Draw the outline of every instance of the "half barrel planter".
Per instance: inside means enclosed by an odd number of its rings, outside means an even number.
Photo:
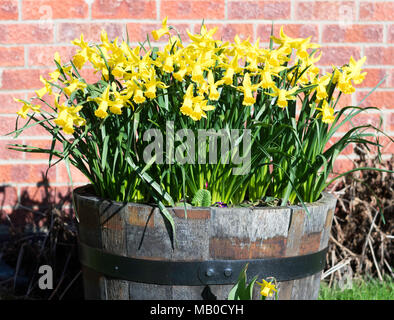
[[[79,219],[80,258],[83,270],[85,298],[107,300],[141,300],[145,299],[158,300],[177,300],[226,299],[244,265],[248,263],[248,280],[259,274],[259,279],[274,276],[278,281],[278,300],[317,299],[320,285],[321,272],[324,267],[329,236],[337,198],[328,193],[323,193],[318,201],[307,205],[310,215],[301,206],[275,207],[231,208],[192,208],[187,210],[187,218],[183,208],[168,208],[174,219],[176,231],[176,243],[173,249],[169,232],[170,228],[157,207],[143,204],[114,202],[98,198],[91,193],[88,185],[74,190],[74,200]],[[258,285],[252,297],[259,299]]]

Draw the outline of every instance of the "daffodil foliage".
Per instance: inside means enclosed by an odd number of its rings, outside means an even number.
[[[203,24],[198,34],[188,33],[190,40],[183,42],[175,29],[168,26],[166,18],[161,28],[152,32],[154,40],[168,41],[160,47],[153,46],[148,36],[146,41],[135,47],[131,47],[128,40],[110,40],[104,31],[101,35],[101,44],[86,43],[83,36],[71,42],[79,48],[71,61],[63,63],[59,54],[55,55],[56,70],[41,80],[44,85],[30,101],[19,100],[23,105],[17,115],[27,121],[13,132],[17,137],[23,130],[39,124],[54,138],[51,148],[45,149],[32,146],[13,145],[13,150],[48,153],[50,167],[63,160],[79,169],[90,181],[97,195],[112,200],[150,203],[155,201],[168,216],[165,206],[181,201],[190,201],[199,189],[208,189],[212,196],[212,203],[220,202],[235,206],[246,201],[254,202],[266,197],[275,197],[283,204],[315,201],[328,184],[327,177],[332,172],[334,160],[349,143],[362,143],[379,146],[378,141],[369,138],[377,136],[368,130],[372,125],[352,126],[351,119],[367,109],[356,106],[338,108],[338,101],[342,94],[351,94],[367,74],[361,70],[366,57],[357,61],[351,56],[349,63],[324,73],[316,66],[321,56],[319,45],[311,42],[311,38],[292,38],[286,35],[282,26],[278,37],[272,36],[267,44],[242,40],[237,35],[231,43],[215,39],[216,28],[208,30]],[[173,130],[190,129],[197,133],[199,129],[212,130],[251,129],[251,170],[245,175],[232,175],[232,170],[236,165],[224,162],[197,164],[171,162],[157,163],[154,158],[147,163],[143,161],[143,151],[149,142],[143,139],[144,132],[150,129],[160,129],[164,134],[168,120],[174,124]],[[99,82],[89,83],[81,76],[81,70],[88,65],[100,76]],[[344,124],[349,125],[346,133],[328,147],[329,140]]]

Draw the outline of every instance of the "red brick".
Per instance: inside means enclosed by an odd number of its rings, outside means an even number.
[[[14,117],[1,117],[0,115],[0,136],[2,136],[12,132],[15,130],[17,116],[16,114],[14,119]],[[19,137],[21,138],[25,136],[36,136],[41,135],[48,136],[49,134],[45,129],[38,124],[26,129],[21,133]],[[18,125],[18,129],[22,128],[27,121],[27,118],[26,120],[19,118]],[[14,135],[9,135],[10,138],[14,137]],[[30,122],[29,125],[34,123]]]
[[[104,0],[96,0],[92,5],[92,19],[97,19],[155,19],[157,14],[156,11],[156,0],[126,0],[122,1]]]
[[[290,10],[291,3],[288,1],[228,1],[228,19],[240,19],[244,20],[249,19],[264,19],[268,20],[273,19],[290,19]]]
[[[388,27],[388,42],[390,43],[394,43],[394,24],[390,25]]]
[[[25,20],[45,20],[74,18],[88,18],[88,6],[85,0],[64,0],[60,1],[46,0],[23,0],[22,5],[22,18]]]
[[[127,28],[130,42],[141,42],[145,41],[148,34],[150,41],[154,41],[153,37],[151,32],[161,27],[161,23],[128,23]],[[168,23],[169,26],[175,27],[180,34],[182,41],[187,42],[185,41],[190,41],[186,31],[188,28],[189,32],[191,29],[189,24],[178,24]],[[164,37],[158,41],[167,41],[169,36],[164,36]],[[171,35],[178,35],[174,30],[170,31]]]
[[[352,95],[348,95],[342,94],[341,95],[338,102],[337,103],[336,108],[337,110],[347,106],[353,105],[352,100]],[[338,90],[336,90],[333,97],[337,99],[338,95]]]
[[[46,149],[50,149],[51,148],[52,140],[29,140],[31,139],[23,141],[25,145]],[[35,160],[39,159],[44,160],[49,160],[49,154],[45,153],[26,153],[26,159],[29,160]],[[55,150],[59,150],[62,148],[59,142],[58,141],[55,145]],[[59,158],[55,156],[52,157],[52,162],[56,162]]]
[[[0,117],[0,136],[3,136],[15,130],[16,116],[15,114],[15,118],[11,117]],[[14,136],[12,135],[8,136],[11,138]]]
[[[15,102],[13,98],[20,99],[25,99],[25,94],[21,93],[0,93],[0,114],[9,113],[15,113],[20,109],[22,105],[20,103],[16,102]]]
[[[201,21],[204,19],[224,19],[225,1],[223,0],[161,0],[160,15],[162,19],[167,16],[171,19],[193,19]]]
[[[24,64],[24,48],[22,47],[12,47],[8,48],[2,47],[4,48],[0,48],[0,67],[11,66],[23,66]]]
[[[365,68],[364,70],[363,68],[363,72],[367,72],[367,74],[363,82],[359,85],[357,85],[357,87],[364,88],[371,88],[375,87],[386,75],[386,79],[379,87],[381,88],[390,86],[389,85],[390,78],[389,80],[390,73],[389,75],[390,70],[381,69],[377,68],[373,69],[374,68]]]
[[[68,183],[70,182],[66,167],[64,163],[60,161],[60,163],[56,165],[58,167],[57,182],[60,183]],[[70,164],[70,169],[73,183],[89,183],[89,181],[78,169],[71,165]]]
[[[62,64],[68,63],[73,56],[76,52],[77,48],[76,46],[48,46],[42,47],[37,46],[37,47],[29,47],[28,62],[29,66],[44,66],[51,67],[57,69],[54,60],[54,56],[55,52],[59,52],[61,59]]]
[[[51,205],[56,205],[70,203],[71,197],[71,188],[64,186],[58,186],[54,187],[44,185],[37,187],[27,187],[21,188],[20,199],[20,203],[25,206],[30,207],[45,207]]]
[[[320,65],[330,65],[341,66],[345,64],[349,63],[350,57],[352,56],[356,59],[360,58],[360,47],[352,47],[336,46],[334,47],[322,47],[322,56],[319,62]]]
[[[13,146],[8,145],[10,144],[22,144],[23,142],[22,140],[16,139],[11,139],[9,140],[0,140],[0,159],[2,160],[19,159],[23,159],[23,152],[21,152],[13,150],[7,149]]]
[[[365,20],[372,21],[370,20],[379,21],[394,21],[394,4],[392,1],[380,2],[374,2],[360,2],[360,19]]]
[[[368,125],[368,124],[377,127],[379,127],[381,122],[381,116],[378,112],[373,114],[364,112],[359,114],[352,119],[352,123],[351,125],[348,121],[339,128],[338,132],[347,132],[353,127],[357,126]],[[369,132],[373,132],[376,130],[370,129]],[[344,119],[344,116],[340,118]]]
[[[0,25],[0,44],[26,44],[45,43],[49,43],[53,42],[54,31],[54,27],[52,23],[39,23],[34,24],[20,24]]]
[[[294,3],[296,9],[295,10],[296,19],[305,20],[338,20],[349,21],[355,20],[356,16],[356,9],[354,1],[299,1]]]
[[[70,203],[71,205],[72,197],[72,190],[70,187],[66,186],[57,186],[55,189],[55,200],[57,204]],[[65,210],[64,213],[66,214]]]
[[[394,132],[394,113],[391,113],[390,116],[387,117],[388,120],[386,126],[386,130],[388,130],[392,132]]]
[[[332,24],[324,26],[323,31],[323,42],[334,42],[338,43],[345,42],[382,42],[383,38],[383,25],[348,25],[350,26],[334,25]]]
[[[2,0],[0,4],[0,20],[17,20],[18,18],[18,0]]]
[[[334,163],[333,169],[333,173],[340,174],[340,173],[344,173],[354,168],[354,164],[352,160],[348,159],[336,159],[336,160]]]
[[[330,148],[330,147],[341,139],[340,137],[334,137],[329,140],[329,141],[326,145],[325,149],[323,150],[325,151]],[[352,154],[353,152],[353,144],[349,144],[340,154],[347,155]]]
[[[58,27],[58,42],[69,42],[76,39],[76,38],[80,38],[81,33],[83,33],[85,41],[93,41],[97,42],[101,40],[100,39],[101,31],[105,29],[108,34],[109,40],[113,40],[116,36],[122,38],[122,36],[125,25],[116,23],[60,23]]]
[[[207,29],[211,29],[217,26],[218,30],[213,37],[216,39],[221,39],[224,41],[233,41],[236,34],[242,39],[247,39],[249,36],[251,43],[254,39],[253,32],[253,25],[251,24],[241,23],[243,24],[207,24]],[[201,27],[196,25],[194,31],[196,33],[198,33]]]
[[[384,69],[384,73],[385,73],[387,77],[385,81],[383,82],[382,87],[385,88],[394,88],[394,70],[392,67],[391,69],[387,68],[388,69]]]
[[[2,207],[5,206],[14,206],[18,203],[17,190],[15,187],[9,186],[0,186],[0,212],[2,211]]]
[[[83,69],[79,71],[81,77],[85,79],[87,83],[95,83],[100,80],[101,76],[99,72],[95,73],[95,70],[93,69],[88,69],[84,67]]]
[[[388,77],[386,81],[385,82],[386,86],[392,88],[394,88],[394,70],[392,67],[391,69],[387,69],[386,72],[388,75]]]
[[[365,48],[365,54],[367,58],[366,64],[371,65],[375,65],[379,64],[386,65],[393,65],[394,63],[394,47],[369,47]]]
[[[4,164],[0,165],[0,183],[37,183],[42,180],[48,167],[46,164],[27,164]],[[51,182],[55,180],[55,171],[52,167],[48,172],[48,178]]]
[[[53,112],[53,110],[45,103],[47,103],[52,106],[54,106],[54,96],[46,95],[45,94],[42,98],[43,101],[42,101],[37,97],[36,93],[32,91],[27,94],[27,101],[31,101],[32,104],[40,106],[42,110],[49,112]],[[61,94],[59,103],[63,103],[65,102],[65,98],[63,94],[62,96]]]
[[[306,38],[312,36],[311,41],[314,42],[318,42],[319,34],[318,26],[315,24],[284,24],[283,27],[284,33],[289,36],[295,38]],[[257,36],[255,37],[260,37],[262,43],[269,43],[271,32],[272,24],[262,24],[257,26]],[[278,38],[281,24],[274,24],[274,35]]]
[[[382,154],[387,154],[391,155],[394,154],[394,144],[388,137],[384,136],[379,136],[378,138],[378,142],[381,146],[380,150]],[[373,146],[369,146],[371,150],[372,153],[377,153],[377,147]],[[376,139],[368,139],[374,142],[376,142]],[[394,137],[391,137],[392,140]]]
[[[42,186],[40,187],[24,187],[20,189],[20,204],[27,207],[33,208],[38,206],[41,207],[47,206],[54,201],[54,191],[51,187]]]
[[[0,89],[3,90],[9,90],[32,89],[38,89],[44,86],[40,79],[41,74],[44,78],[48,78],[48,70],[38,69],[19,69],[15,70],[11,69],[7,69],[2,71]]]
[[[369,106],[371,106],[376,107],[380,109],[390,109],[394,108],[394,92],[392,91],[376,91],[366,98],[366,100],[360,105],[364,107]],[[358,92],[357,95],[357,100],[360,101],[363,99],[368,92]]]

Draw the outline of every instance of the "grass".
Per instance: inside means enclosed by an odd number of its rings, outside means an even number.
[[[336,285],[331,288],[328,287],[327,283],[323,282],[320,289],[319,296],[318,300],[394,300],[394,278],[386,277],[382,283],[379,279],[366,278],[359,280],[353,280],[353,286],[354,287],[342,290]]]

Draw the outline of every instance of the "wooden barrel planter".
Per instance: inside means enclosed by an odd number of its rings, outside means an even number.
[[[258,273],[260,279],[274,275],[278,281],[278,299],[317,299],[320,283],[321,272],[324,267],[326,252],[336,200],[331,194],[323,193],[321,199],[309,205],[310,217],[301,206],[254,208],[190,208],[185,219],[184,208],[171,208],[176,228],[176,245],[173,250],[168,231],[168,226],[157,207],[142,204],[114,202],[101,199],[92,195],[88,186],[74,190],[74,199],[79,218],[80,257],[83,268],[85,298],[109,300],[116,299],[149,299],[190,300],[213,299],[225,300],[242,269],[248,261],[248,280]],[[259,299],[257,285],[254,298]]]

